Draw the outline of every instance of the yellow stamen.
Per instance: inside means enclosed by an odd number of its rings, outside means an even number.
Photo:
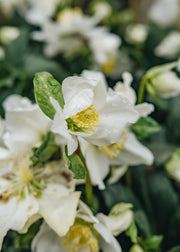
[[[115,67],[116,63],[114,59],[111,58],[107,60],[102,66],[102,71],[107,75],[111,74],[113,70]]]
[[[32,169],[29,168],[29,166],[23,166],[19,168],[18,175],[20,180],[26,184],[29,184],[33,179],[33,173]]]
[[[86,251],[97,252],[99,251],[98,240],[96,236],[93,233],[90,227],[87,225],[77,223],[72,226],[69,231],[64,242],[62,244],[69,252],[73,252],[78,251],[82,248],[87,248],[88,250]]]
[[[107,156],[111,158],[117,157],[121,151],[125,146],[126,141],[127,137],[126,134],[126,130],[124,130],[123,134],[119,141],[117,141],[117,142],[107,146],[99,147],[98,146],[99,150],[100,150]]]
[[[86,109],[80,112],[75,115],[74,114],[71,118],[76,125],[78,127],[84,131],[88,134],[91,134],[96,126],[98,125],[99,121],[99,116],[96,112],[96,108],[93,107],[93,104]]]

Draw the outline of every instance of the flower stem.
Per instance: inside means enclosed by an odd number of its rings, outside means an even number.
[[[82,153],[80,148],[78,148],[78,153],[86,169],[86,176],[85,187],[85,191],[87,203],[89,206],[90,208],[93,204],[93,190],[90,176],[85,160],[85,159]]]
[[[144,77],[141,82],[140,85],[139,91],[138,94],[138,98],[137,102],[138,104],[142,103],[144,97],[145,89],[146,82],[146,78]]]
[[[86,196],[87,204],[90,206],[94,205],[93,204],[93,192],[92,185],[88,169],[86,169],[86,179],[85,188]]]

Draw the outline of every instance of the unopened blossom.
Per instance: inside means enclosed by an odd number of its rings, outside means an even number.
[[[32,245],[32,251],[35,252],[47,252],[50,250],[53,252],[59,251],[66,252],[84,252],[88,251],[97,252],[101,251],[106,252],[122,252],[120,245],[114,236],[116,236],[128,228],[132,221],[133,215],[131,210],[127,208],[126,210],[121,212],[116,215],[105,215],[99,212],[95,217],[89,208],[81,201],[74,224],[70,228],[68,233],[63,237],[58,237],[44,222],[41,227],[39,232],[34,239]]]
[[[148,34],[148,29],[147,25],[141,24],[133,24],[132,26],[132,24],[127,27],[125,37],[128,42],[132,44],[142,44],[146,41]]]
[[[178,148],[167,161],[165,164],[165,168],[170,177],[171,177],[178,182],[180,182],[180,164],[179,166],[180,158],[180,149]]]
[[[51,101],[55,108],[56,112],[53,121],[51,131],[60,136],[59,140],[60,140],[59,144],[65,143],[68,147],[68,154],[71,155],[78,147],[77,137],[81,137],[90,143],[98,146],[102,146],[114,143],[119,139],[126,126],[135,122],[138,116],[131,103],[129,103],[127,99],[115,93],[112,89],[108,89],[104,82],[104,80],[101,73],[95,74],[88,76],[84,73],[82,77],[72,76],[74,77],[67,77],[62,84],[62,90],[65,103],[63,108],[61,108],[57,101],[51,98]]]
[[[114,165],[123,166],[143,164],[149,165],[152,164],[154,158],[152,152],[138,141],[136,137],[129,128],[129,124],[125,126],[118,139],[113,143],[106,145],[102,145],[98,146],[96,143],[90,142],[86,139],[79,136],[79,141],[81,150],[85,158],[86,164],[88,168],[92,183],[95,185],[98,185],[99,189],[104,189],[105,187],[103,180],[108,174],[110,170],[110,165]],[[129,101],[136,111],[139,119],[142,115],[144,117],[153,111],[153,105],[145,103],[137,105],[135,105],[136,97],[135,92],[132,87],[130,87],[132,81],[132,77],[130,73],[123,73],[124,82],[118,82],[115,87],[115,90],[119,98],[125,97]],[[90,71],[84,71],[82,74],[87,77],[92,79],[95,78],[103,81],[106,86],[105,80],[103,75],[98,72]]]
[[[180,32],[176,31],[173,31],[169,33],[161,42],[155,49],[155,54],[160,57],[168,59],[172,59],[177,58],[180,54]]]
[[[18,28],[11,26],[4,26],[0,28],[0,39],[1,43],[6,44],[8,44],[14,40],[19,36],[20,32]]]
[[[166,0],[157,0],[153,2],[148,14],[150,20],[154,22],[163,27],[167,27],[173,25],[176,21],[177,20],[179,15],[180,5],[179,0],[170,0],[172,1]]]
[[[180,94],[180,79],[175,72],[171,71],[166,71],[159,74],[153,78],[152,77],[151,86],[153,88],[157,95],[158,95],[163,98],[167,98],[174,97]]]
[[[73,224],[76,213],[76,209],[80,194],[80,192],[74,192],[74,183],[72,180],[72,175],[62,161],[58,161],[50,162],[38,167],[33,167],[32,162],[30,158],[33,153],[29,152],[20,157],[3,160],[0,161],[0,247],[2,246],[3,238],[10,229],[21,232],[27,232],[28,227],[35,221],[40,218],[43,217],[52,229],[59,235],[65,235],[71,225]]]

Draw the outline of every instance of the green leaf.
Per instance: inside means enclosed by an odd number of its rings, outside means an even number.
[[[109,215],[113,215],[116,216],[126,211],[127,210],[128,210],[133,207],[133,205],[129,203],[119,203],[114,206],[113,207],[110,212]]]
[[[149,251],[158,249],[160,246],[162,242],[163,238],[163,236],[161,235],[155,235],[153,236],[152,236],[141,242],[142,247],[146,250],[144,251]]]
[[[179,245],[177,246],[176,246],[166,252],[179,252],[180,250],[180,245]]]
[[[138,236],[137,228],[135,224],[134,219],[131,223],[131,224],[128,229],[127,229],[125,233],[126,233],[127,236],[129,236],[132,243],[137,243],[137,234]]]
[[[146,237],[150,236],[152,233],[152,232],[151,228],[150,223],[144,211],[143,210],[139,210],[134,212],[135,222],[138,228],[138,230],[141,236]]]
[[[53,119],[56,112],[56,111],[50,100],[50,96],[51,97],[58,101],[58,102],[62,109],[64,105],[64,100],[60,83],[56,80],[54,78],[50,73],[46,72],[39,72],[38,74],[37,72],[34,78],[34,87],[35,97],[38,104],[42,111],[51,119]]]
[[[35,165],[40,162],[45,162],[49,160],[52,156],[52,155],[58,151],[59,147],[55,144],[54,140],[54,136],[53,133],[49,132],[48,132],[44,139],[43,143],[37,148],[38,147],[33,148],[33,156],[31,157],[31,161],[32,159],[34,165]]]
[[[71,154],[73,155],[68,156],[67,147],[66,145],[65,148],[63,155],[64,153],[64,158],[67,165],[70,170],[72,171],[74,175],[74,179],[85,179],[86,177],[86,168],[79,156],[75,153]]]
[[[141,140],[150,136],[153,134],[157,133],[161,128],[161,127],[158,122],[153,119],[154,118],[148,117],[141,117],[136,123],[131,126],[131,130],[134,132],[137,137],[137,138]]]

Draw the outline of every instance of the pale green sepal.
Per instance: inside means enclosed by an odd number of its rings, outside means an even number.
[[[64,153],[63,152],[64,159],[69,169],[73,172],[74,176],[74,179],[85,179],[86,177],[86,170],[85,166],[79,156],[75,153],[74,153],[71,155],[70,156],[68,155],[67,146],[65,146]]]
[[[34,85],[34,91],[36,100],[39,106],[44,113],[51,119],[53,119],[56,112],[56,111],[54,107],[50,101],[50,97],[52,97],[56,100],[57,100],[61,107],[62,109],[64,105],[64,100],[60,83],[55,79],[54,78],[50,73],[46,72],[38,72],[40,73],[36,73],[36,74],[33,81]]]
[[[168,63],[164,64],[159,66],[160,65],[151,68],[146,72],[145,77],[147,79],[153,78],[162,73],[163,72],[169,71],[170,70],[177,66],[178,62],[176,61],[177,62]]]
[[[113,207],[110,212],[109,215],[110,216],[117,216],[122,213],[132,208],[133,206],[132,204],[128,203],[119,203],[114,206]]]

